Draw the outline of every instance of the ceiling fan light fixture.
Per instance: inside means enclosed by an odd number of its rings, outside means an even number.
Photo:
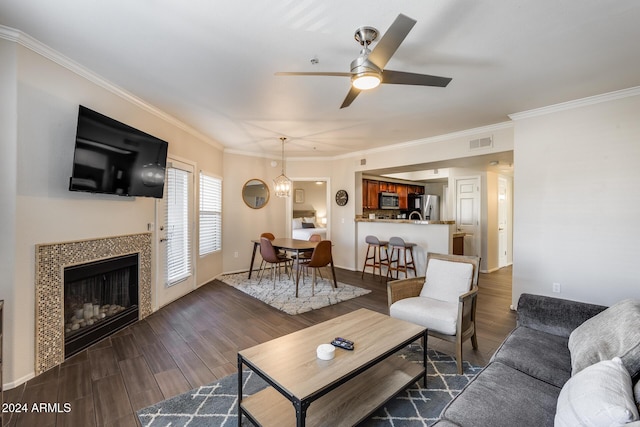
[[[375,88],[380,85],[381,81],[380,77],[377,73],[369,72],[364,72],[353,76],[352,81],[352,85],[356,88],[362,90],[367,90]]]

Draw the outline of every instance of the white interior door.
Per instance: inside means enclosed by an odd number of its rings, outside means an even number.
[[[189,164],[174,160],[169,160],[167,164],[164,197],[156,202],[156,218],[158,242],[156,275],[157,279],[157,306],[161,307],[195,289],[194,266],[195,241],[194,174],[194,166]]]
[[[509,202],[508,197],[508,187],[507,180],[502,177],[498,177],[498,235],[499,267],[505,267],[508,263],[508,222],[509,218],[508,211]]]
[[[464,254],[480,256],[480,177],[472,177],[470,178],[456,178],[456,226],[458,231],[465,233],[464,242]]]

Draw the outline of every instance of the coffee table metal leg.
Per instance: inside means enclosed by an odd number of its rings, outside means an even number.
[[[242,360],[242,356],[238,355],[238,376],[237,374],[238,380],[238,398],[237,402],[238,408],[238,427],[241,427],[242,419],[241,403],[243,394],[242,391],[243,380],[242,377],[242,367],[243,363]]]
[[[302,401],[296,400],[293,402],[296,413],[296,423],[297,427],[304,427],[306,422],[306,415],[307,409],[310,403],[307,401]]]
[[[428,330],[425,329],[423,337],[423,360],[424,372],[423,383],[425,390],[427,387],[427,348]]]

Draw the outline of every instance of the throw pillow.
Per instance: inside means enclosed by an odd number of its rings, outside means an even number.
[[[450,302],[458,302],[459,296],[469,291],[471,287],[472,276],[473,272],[473,265],[465,262],[455,262],[437,259],[430,259],[427,266],[425,282],[421,291],[420,296]]]
[[[614,357],[620,357],[632,378],[636,378],[640,371],[640,301],[628,299],[615,304],[578,326],[570,335],[568,345],[571,354],[572,376],[586,367],[603,360],[608,360]]]
[[[303,217],[303,222],[308,223],[316,224],[316,218],[315,216],[313,217]]]
[[[302,224],[302,228],[307,229],[311,228],[315,228],[315,225],[313,223],[309,223],[303,222]]]
[[[588,367],[578,373],[567,381],[561,390],[558,398],[555,419],[555,427],[592,426],[623,426],[630,422],[638,420],[638,411],[633,401],[631,377],[619,357],[612,360],[602,361]]]
[[[302,218],[293,218],[292,223],[292,228],[295,229],[301,229],[302,227],[302,222],[303,224]]]

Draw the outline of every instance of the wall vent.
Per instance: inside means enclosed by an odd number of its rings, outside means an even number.
[[[366,158],[365,160],[364,158],[360,160],[360,165],[366,165]]]
[[[493,147],[493,140],[491,136],[487,137],[475,139],[470,141],[469,144],[469,149],[472,150],[491,148]]]

